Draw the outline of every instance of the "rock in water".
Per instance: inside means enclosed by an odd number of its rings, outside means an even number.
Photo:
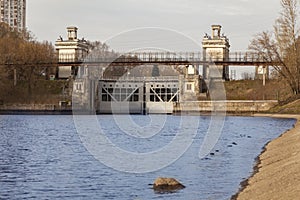
[[[180,183],[180,182],[173,178],[168,178],[160,177],[156,179],[153,185],[153,189],[156,191],[161,192],[169,192],[182,189],[186,187]]]

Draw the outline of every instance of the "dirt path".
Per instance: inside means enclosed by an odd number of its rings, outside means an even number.
[[[248,184],[238,195],[237,199],[240,200],[262,199],[267,200],[293,200],[300,199],[300,115],[255,115],[258,116],[262,116],[286,118],[295,118],[298,120],[294,128],[288,131],[278,138],[272,141],[266,146],[266,150],[259,156],[258,172],[248,179]]]

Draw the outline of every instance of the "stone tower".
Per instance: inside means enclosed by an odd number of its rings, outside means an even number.
[[[88,53],[88,45],[86,40],[82,39],[78,39],[77,34],[78,27],[71,26],[67,28],[67,38],[65,41],[61,36],[56,40],[55,45],[55,47],[57,51],[59,60],[61,62],[68,62],[70,63],[84,60]],[[59,66],[58,69],[58,78],[68,78],[75,75],[77,70],[75,66]]]
[[[219,25],[212,25],[212,34],[210,37],[207,33],[205,35],[202,42],[203,52],[203,60],[215,62],[213,61],[225,61],[229,59],[229,49],[230,47],[229,40],[223,33],[221,36],[221,28],[223,28]],[[213,66],[208,65],[204,65],[203,68],[203,77],[204,79],[213,78],[221,78],[224,80],[229,80],[229,67],[225,65],[220,65],[216,66],[220,73],[222,77],[217,77],[219,76],[215,73],[210,72],[209,68]]]

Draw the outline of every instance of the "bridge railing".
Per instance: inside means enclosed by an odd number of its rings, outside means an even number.
[[[100,63],[138,63],[149,62],[147,63],[156,62],[163,62],[168,63],[168,62],[172,63],[181,62],[194,63],[223,61],[224,62],[265,62],[263,56],[253,52],[232,52],[227,55],[219,55],[221,54],[213,55],[207,55],[203,56],[202,52],[137,52],[129,53],[120,54],[122,53],[106,54],[90,54],[86,56],[80,56],[72,54],[59,54],[58,59],[60,63],[81,63],[85,62]]]
[[[233,52],[229,54],[229,60],[227,61],[235,62],[233,61],[240,62],[262,62],[266,61],[263,56],[263,55],[255,53],[256,52]]]

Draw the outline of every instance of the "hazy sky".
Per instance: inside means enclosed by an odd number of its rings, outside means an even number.
[[[83,37],[89,40],[97,40],[104,41],[113,36],[125,31],[142,27],[158,27],[170,29],[178,31],[194,40],[200,44],[203,36],[206,32],[210,34],[210,26],[213,24],[219,24],[223,26],[222,31],[229,37],[232,51],[241,50],[246,50],[250,39],[257,33],[262,31],[271,29],[280,9],[280,0],[177,0],[27,0],[27,27],[34,33],[38,40],[47,40],[53,42],[60,36],[66,37],[66,27],[72,25],[79,26],[79,37]]]

